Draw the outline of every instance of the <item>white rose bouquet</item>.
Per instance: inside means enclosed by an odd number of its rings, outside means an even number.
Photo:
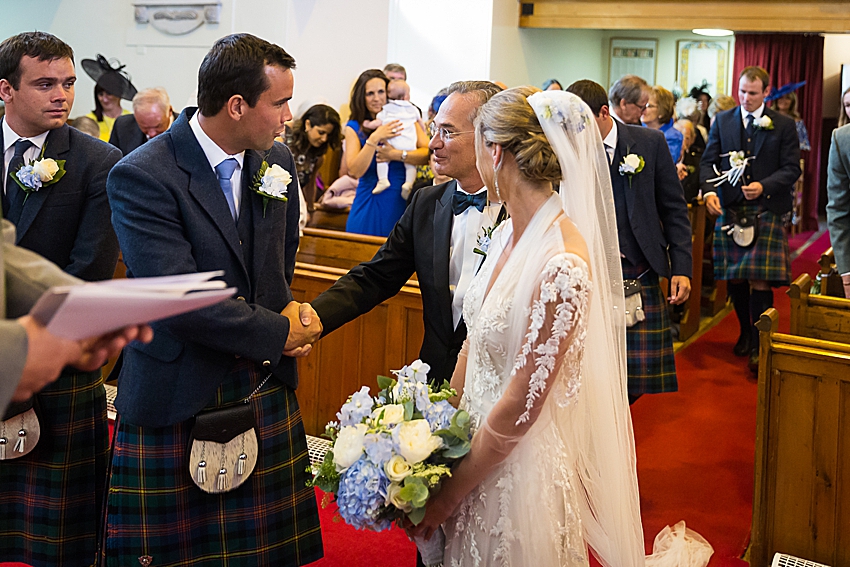
[[[277,164],[270,165],[264,160],[255,176],[251,189],[263,197],[263,216],[265,217],[268,201],[272,199],[287,202],[288,185],[292,182],[292,176],[288,171]]]
[[[434,392],[427,382],[428,365],[418,360],[394,373],[397,379],[380,376],[377,382],[382,389],[375,398],[371,397],[367,385],[352,395],[337,414],[338,421],[327,424],[326,433],[333,443],[311,484],[334,496],[344,521],[358,529],[384,530],[395,522],[400,526],[406,518],[415,525],[423,519],[428,499],[444,478],[451,476],[451,464],[469,453],[471,437],[469,414],[451,405],[447,400],[458,393],[446,382]],[[427,542],[417,542],[426,565],[438,565],[442,560],[443,542],[441,533]]]

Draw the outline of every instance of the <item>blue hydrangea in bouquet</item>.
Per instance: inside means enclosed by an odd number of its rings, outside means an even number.
[[[379,393],[373,398],[367,385],[352,395],[337,414],[338,421],[327,424],[326,433],[333,443],[311,484],[334,496],[342,519],[355,528],[379,531],[389,528],[394,522],[401,526],[406,519],[416,526],[423,519],[428,499],[439,487],[443,479],[450,476],[452,463],[469,453],[471,437],[469,415],[451,405],[447,400],[457,394],[445,380],[441,387],[430,387],[427,381],[428,365],[418,360],[393,373],[395,378],[378,376]],[[442,531],[426,542],[417,540],[425,565],[439,565],[442,561],[444,542]]]

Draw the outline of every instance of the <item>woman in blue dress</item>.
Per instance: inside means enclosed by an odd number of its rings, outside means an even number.
[[[369,69],[360,75],[351,92],[350,106],[351,116],[344,130],[345,144],[344,156],[351,176],[359,178],[356,194],[347,220],[346,231],[356,233],[387,237],[405,210],[406,202],[401,195],[401,187],[405,179],[404,163],[423,165],[428,162],[428,138],[417,123],[417,150],[409,152],[396,149],[383,142],[400,134],[401,123],[394,120],[380,125],[370,124],[386,103],[388,79],[381,70]],[[377,194],[371,193],[377,182],[377,160],[389,161],[389,188]]]

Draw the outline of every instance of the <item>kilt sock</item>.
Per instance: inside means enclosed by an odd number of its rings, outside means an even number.
[[[751,320],[750,307],[750,287],[748,281],[736,282],[729,281],[727,284],[727,291],[732,300],[733,306],[740,325],[740,333],[743,337],[744,333],[749,333],[754,321]]]
[[[759,348],[759,332],[755,325],[764,311],[773,306],[773,292],[770,290],[759,290],[753,289],[750,296],[750,306],[753,325],[752,326],[753,340],[751,344],[754,351],[757,353]]]

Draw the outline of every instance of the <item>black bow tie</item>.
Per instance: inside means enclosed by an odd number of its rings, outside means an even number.
[[[452,208],[454,215],[458,215],[464,212],[471,206],[477,208],[479,212],[483,212],[487,202],[487,191],[482,191],[475,194],[469,194],[457,189],[453,195],[452,204]]]

